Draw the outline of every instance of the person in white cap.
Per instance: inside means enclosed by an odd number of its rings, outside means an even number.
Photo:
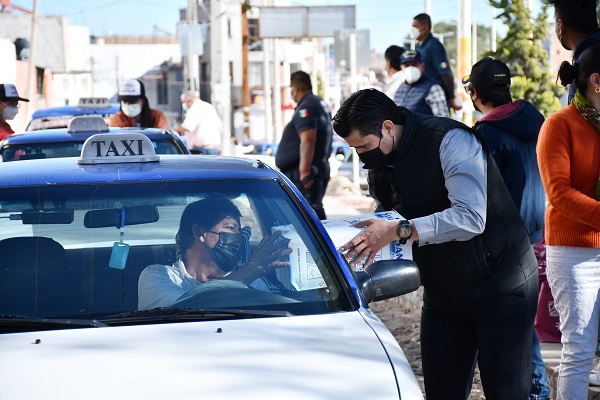
[[[14,84],[0,84],[0,140],[5,138],[14,133],[13,129],[7,122],[7,120],[13,120],[17,115],[19,107],[19,101],[29,102],[30,100],[20,97]]]
[[[144,84],[139,80],[133,78],[122,83],[119,88],[118,99],[121,105],[120,111],[113,115],[109,121],[109,126],[114,127],[132,127],[169,129],[165,114],[159,110],[151,109],[145,93]]]

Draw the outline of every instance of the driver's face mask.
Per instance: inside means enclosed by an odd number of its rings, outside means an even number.
[[[237,234],[226,232],[220,232],[208,231],[219,235],[219,239],[215,245],[210,251],[220,269],[226,272],[229,272],[235,269],[241,261],[246,262],[248,258],[249,246],[248,244],[251,231],[249,227],[244,227],[239,234]]]

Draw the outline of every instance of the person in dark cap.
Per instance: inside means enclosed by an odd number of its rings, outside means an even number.
[[[18,112],[19,106],[19,101],[29,102],[30,100],[20,97],[14,84],[0,84],[0,140],[5,138],[14,133],[12,128],[7,121],[15,118]]]
[[[433,115],[441,117],[450,117],[445,94],[443,88],[431,77],[424,75],[425,65],[423,61],[422,53],[418,50],[409,50],[403,52],[400,57],[400,64],[405,80],[400,86],[396,92],[394,99],[396,105],[405,107],[414,112],[427,115]]]
[[[138,283],[138,309],[142,310],[170,306],[185,292],[205,282],[222,279],[241,282],[260,290],[274,291],[272,282],[266,277],[277,267],[289,266],[288,256],[293,250],[287,246],[288,240],[281,240],[281,231],[264,238],[251,254],[247,244],[250,234],[250,227],[241,227],[241,214],[237,206],[225,196],[211,195],[203,199],[188,204],[181,217],[179,229],[176,236],[177,260],[173,265],[150,265],[142,271]]]
[[[511,79],[509,67],[502,61],[489,57],[484,57],[473,66],[470,75],[464,76],[462,83],[475,108],[484,115],[474,126],[475,130],[482,134],[495,161],[512,198],[515,203],[526,226],[531,244],[543,241],[543,234],[545,206],[545,193],[537,162],[536,148],[540,129],[544,121],[543,115],[530,103],[524,100],[513,101],[510,91]],[[533,330],[532,367],[533,371],[530,398],[545,400],[550,399],[550,391],[544,362],[542,358],[538,336]]]
[[[120,111],[113,115],[109,121],[109,126],[114,127],[133,127],[152,128],[169,129],[165,114],[162,111],[150,108],[148,100],[145,94],[145,89],[143,83],[139,80],[133,78],[122,83],[119,88],[118,99],[121,105]]]

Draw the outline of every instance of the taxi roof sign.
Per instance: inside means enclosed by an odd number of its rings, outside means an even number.
[[[96,134],[91,136],[84,142],[78,164],[97,164],[120,163],[145,162],[154,162],[159,161],[159,157],[156,155],[154,147],[151,141],[146,135],[139,133],[117,133],[113,134]]]
[[[70,119],[68,124],[67,131],[68,133],[91,132],[108,132],[109,128],[106,122],[101,116],[97,115],[92,115],[88,116],[77,116]]]
[[[81,97],[78,102],[78,107],[91,108],[107,108],[111,106],[109,99],[105,97]]]

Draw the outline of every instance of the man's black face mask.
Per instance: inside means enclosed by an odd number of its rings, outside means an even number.
[[[385,167],[393,161],[393,151],[388,155],[384,154],[380,147],[381,143],[382,136],[381,135],[378,147],[368,151],[358,154],[359,158],[364,164],[364,169],[377,169]]]

